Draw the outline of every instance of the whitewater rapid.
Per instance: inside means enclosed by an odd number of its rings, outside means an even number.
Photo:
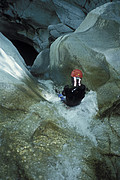
[[[85,137],[87,137],[92,141],[93,141],[96,146],[97,144],[96,138],[92,131],[91,125],[93,121],[93,119],[97,113],[98,111],[97,97],[96,92],[92,91],[86,92],[85,98],[82,101],[80,105],[73,107],[69,107],[65,105],[60,100],[57,96],[54,89],[55,89],[54,84],[51,80],[40,80],[39,82],[44,84],[51,96],[50,101],[54,104],[58,111],[60,116],[62,116],[66,121],[65,123],[65,120],[63,124],[64,128],[66,126],[72,129],[81,135]]]
[[[83,165],[83,154],[86,159],[90,152],[92,147],[97,147],[97,140],[98,136],[102,134],[103,126],[98,126],[98,122],[96,122],[95,116],[96,116],[98,109],[97,101],[96,92],[92,91],[86,92],[85,98],[82,100],[81,104],[75,107],[68,107],[62,103],[55,92],[55,86],[53,81],[49,80],[38,80],[38,85],[35,87],[39,89],[35,91],[40,91],[40,95],[44,98],[30,108],[30,115],[36,113],[37,107],[40,111],[39,114],[42,120],[46,120],[49,116],[51,119],[49,111],[47,115],[46,107],[50,107],[49,108],[56,118],[56,124],[60,126],[61,129],[66,129],[70,132],[76,136],[78,136],[77,140],[72,137],[70,142],[64,144],[62,151],[57,154],[56,158],[52,157],[48,157],[48,162],[47,173],[43,176],[45,176],[47,180],[66,180],[64,179],[71,180],[77,180],[80,175],[82,171]],[[33,92],[34,88],[33,81],[25,70],[20,67],[15,61],[15,59],[9,56],[0,48],[0,70],[8,74],[17,80],[25,83]],[[35,130],[39,126],[40,122],[36,123],[31,120],[31,122],[27,116],[24,120],[19,122],[21,123],[28,124],[28,127]],[[29,83],[24,79],[29,79]],[[60,87],[61,92],[64,87]],[[27,131],[26,125],[24,131]],[[42,108],[42,113],[40,112]],[[72,142],[72,146],[70,145]]]
[[[59,124],[63,129],[67,129],[74,134],[79,136],[82,137],[82,141],[80,137],[76,143],[76,140],[72,140],[74,145],[72,147],[67,144],[64,144],[62,151],[57,157],[57,162],[56,160],[55,165],[49,165],[48,170],[49,177],[48,180],[66,180],[64,179],[71,180],[77,180],[80,175],[82,171],[83,165],[83,156],[87,158],[90,154],[91,149],[98,146],[97,141],[98,136],[102,134],[104,127],[99,124],[96,120],[95,117],[98,111],[97,97],[96,92],[92,91],[86,92],[85,98],[82,100],[81,104],[75,107],[68,107],[62,103],[55,93],[55,89],[54,84],[51,80],[40,80],[39,83],[41,83],[45,85],[47,89],[48,93],[53,94],[53,102],[51,99],[50,105],[47,101],[41,102],[42,103],[47,106],[49,104],[50,107],[53,108],[55,107],[56,115],[58,117],[62,117],[61,123],[60,121]],[[54,97],[57,97],[55,101]],[[62,89],[63,87],[59,88]]]

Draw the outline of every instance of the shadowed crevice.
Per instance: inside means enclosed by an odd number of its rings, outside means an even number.
[[[38,52],[30,45],[24,42],[17,40],[11,40],[15,47],[16,47],[23,58],[27,66],[32,66],[36,57],[38,54]]]

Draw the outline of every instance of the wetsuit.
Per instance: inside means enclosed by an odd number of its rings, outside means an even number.
[[[79,105],[81,101],[85,96],[85,85],[81,84],[81,86],[78,86],[70,88],[68,85],[64,87],[63,93],[62,91],[63,96],[66,96],[65,104],[69,106],[74,106]]]

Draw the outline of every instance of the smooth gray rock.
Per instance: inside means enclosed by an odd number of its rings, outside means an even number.
[[[48,71],[49,67],[49,60],[50,62],[49,53],[49,49],[44,49],[43,51],[39,53],[39,54],[36,58],[33,65],[32,66],[30,72],[31,70],[31,73],[38,76],[38,75],[43,74]]]
[[[92,118],[90,115],[86,116],[86,114],[91,114],[91,110],[89,108],[85,110],[84,107],[80,106],[76,109],[67,109],[66,107],[59,104],[50,103],[43,100],[40,96],[40,83],[38,87],[25,67],[22,69],[23,63],[21,62],[17,63],[16,57],[18,53],[11,43],[10,44],[3,35],[3,39],[2,48],[0,48],[0,179],[20,179],[24,180],[29,179],[37,180],[44,179],[69,179],[88,179],[92,180],[101,178],[106,179],[116,179],[120,177],[120,157],[119,146],[120,142],[119,133],[119,116],[116,116],[116,112],[102,120]],[[79,118],[74,120],[74,112],[80,114]],[[7,53],[6,43],[9,43],[8,47],[11,51],[9,55]],[[91,100],[93,107],[95,102],[92,98]],[[114,107],[114,109],[118,109],[119,105]],[[78,126],[82,124],[82,128]],[[73,122],[68,122],[72,120],[73,117]],[[86,101],[87,104],[91,103]],[[68,114],[71,113],[72,117]],[[85,135],[83,132],[86,130]],[[63,119],[67,116],[67,119]],[[85,115],[85,117],[81,116]]]
[[[25,70],[25,63],[23,58],[22,57],[19,53],[15,46],[13,45],[11,41],[9,41],[1,32],[0,34],[0,49],[1,47],[3,51],[8,53],[7,54],[7,55],[13,57],[20,66],[22,66]]]
[[[79,8],[75,6],[70,3],[63,0],[61,1],[57,0],[53,0],[54,3],[56,8],[56,12],[62,23],[75,30],[81,23],[85,17],[85,15],[82,10],[82,9]]]
[[[30,104],[29,99],[27,102],[26,99],[28,97],[35,99],[35,102],[37,99],[41,99],[40,94],[41,90],[39,89],[38,88],[36,83],[33,77],[29,71],[27,69],[24,64],[23,58],[22,58],[17,50],[9,40],[1,33],[0,36],[0,92],[1,90],[0,97],[0,103],[2,107],[9,109],[26,109],[29,104]],[[25,96],[21,102],[21,100],[24,95],[25,93]]]
[[[108,3],[102,6],[97,8],[89,13],[78,29],[73,33],[63,36],[57,39],[52,45],[50,51],[50,63],[51,71],[51,75],[57,82],[65,84],[65,83],[69,82],[70,76],[71,71],[76,68],[80,68],[83,72],[84,76],[83,79],[83,83],[90,89],[97,91],[99,109],[101,113],[105,112],[108,109],[112,107],[114,103],[120,100],[119,94],[120,84],[120,63],[119,56],[120,50],[119,46],[120,40],[119,34],[120,24],[119,18],[120,20],[120,1],[115,3]],[[56,76],[53,75],[56,74]]]
[[[119,98],[116,104],[114,97],[112,95],[110,100],[114,103],[107,117],[102,119],[95,119],[91,117],[87,119],[80,117],[77,124],[73,127],[68,119],[67,120],[61,117],[61,111],[58,112],[56,104],[45,101],[40,97],[40,89],[32,79],[32,77],[25,67],[16,50],[11,51],[10,43],[5,49],[6,45],[2,42],[0,52],[0,178],[5,180],[10,179],[14,180],[19,179],[25,180],[28,179],[38,180],[43,179],[83,179],[107,179],[112,180],[120,179],[120,153],[119,149],[120,143],[120,125],[119,117],[120,107]],[[85,84],[92,88],[96,88],[98,93],[98,91],[105,93],[103,99],[106,107],[109,108],[109,102],[107,107],[106,102],[112,93],[109,90],[113,87],[119,84],[119,67],[109,59],[109,64],[106,60],[106,58],[109,54],[108,47],[106,48],[108,53],[104,55],[102,50],[96,45],[99,51],[93,50],[92,47],[95,44],[89,44],[89,37],[86,32],[86,40],[84,36],[84,31],[74,37],[71,33],[71,37],[66,36],[59,39],[56,41],[65,40],[70,40],[65,44],[62,42],[56,46],[57,50],[50,52],[55,53],[56,57],[52,53],[53,60],[56,60],[56,65],[54,69],[54,79],[57,78],[66,84],[66,79],[70,77],[69,73],[75,66],[83,69],[84,75],[84,80]],[[12,38],[17,38],[28,42],[32,44],[33,43],[32,39],[36,32],[34,28],[27,24],[27,22],[32,22],[29,15],[28,16],[24,26],[20,25],[20,19],[11,2],[13,19],[10,19],[10,24],[6,21],[11,17],[8,16],[1,22],[6,24]],[[82,128],[85,126],[87,136],[83,136],[81,132],[77,131],[79,122],[84,119]],[[61,105],[62,110],[64,110],[65,116],[69,117],[69,113],[73,112],[72,116],[74,120],[74,109],[67,109]],[[103,34],[107,41],[110,39],[109,33],[105,36],[102,28],[100,36],[97,40],[101,43]],[[46,31],[39,29],[41,39],[45,40],[47,35]],[[41,2],[46,2],[45,6],[49,9],[51,1],[40,1]],[[19,25],[16,27],[14,22],[11,26],[11,21],[16,21]],[[36,48],[40,50],[36,40],[34,40]],[[16,10],[25,6],[28,1],[25,1],[23,5]],[[84,112],[84,107],[79,107],[80,111]],[[119,46],[117,50],[116,57],[119,55]],[[112,56],[114,49],[109,49]],[[115,96],[119,92],[117,88],[115,91]],[[103,41],[103,45],[107,46],[107,42]],[[78,56],[79,54],[83,56],[83,60]],[[104,86],[106,86],[107,91],[101,91],[105,89]],[[28,3],[26,7],[31,8],[31,7]],[[75,47],[80,45],[80,50]],[[16,29],[22,34],[16,33]],[[77,5],[81,3],[76,1]],[[90,112],[88,108],[87,115]],[[8,45],[9,41],[5,41]],[[19,4],[22,5],[22,0]],[[97,21],[101,24],[102,21]],[[61,60],[64,59],[64,64]],[[93,143],[95,139],[96,144]],[[3,3],[8,1],[2,1]],[[102,70],[102,76],[100,73]],[[94,72],[95,76],[92,75]],[[92,34],[94,36],[95,32]],[[42,46],[42,48],[47,46]],[[96,80],[101,80],[101,82]]]
[[[52,43],[57,37],[67,33],[72,32],[78,27],[84,19],[87,14],[93,9],[107,2],[109,2],[109,0],[98,1],[80,0],[73,0],[67,1],[69,0],[64,0],[60,1],[56,0],[50,1],[52,0],[38,0],[40,1],[35,0],[33,1],[29,0],[23,1],[24,0],[19,0],[11,2],[7,0],[5,1],[1,1],[0,4],[0,31],[5,34],[4,35],[10,39],[22,41],[32,46],[36,49],[38,53],[47,48],[52,44],[49,42],[49,38],[53,39]]]
[[[54,25],[49,25],[48,28],[50,35],[56,39],[56,38],[60,37],[60,36],[68,33],[73,32],[73,30],[67,26],[61,23],[60,24]]]
[[[1,13],[0,21],[1,25],[0,27],[0,31],[4,33],[8,38],[23,41],[33,46],[39,52],[48,47],[49,45],[49,36],[53,35],[54,38],[56,35],[56,33],[49,34],[49,30],[48,29],[49,25],[56,25],[62,23],[67,28],[64,28],[64,32],[63,33],[63,28],[59,31],[60,35],[68,32],[67,25],[71,30],[71,31],[75,30],[79,25],[81,23],[85,16],[82,10],[68,2],[62,1],[61,2],[57,1],[49,1],[51,0],[39,1],[36,0],[32,1],[28,0],[24,1],[18,0],[19,1],[9,2],[10,1],[1,2],[1,9],[0,13]],[[74,9],[74,14],[73,12]]]

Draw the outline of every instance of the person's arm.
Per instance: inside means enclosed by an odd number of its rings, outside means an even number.
[[[63,88],[65,89],[62,91],[63,96],[66,96],[66,92],[69,88],[69,85],[67,85]]]
[[[82,91],[81,98],[83,99],[84,98],[86,93],[86,89],[85,85],[82,85]]]
[[[60,99],[63,101],[65,100],[65,99],[62,94],[61,94],[59,90],[55,89],[55,91]]]

